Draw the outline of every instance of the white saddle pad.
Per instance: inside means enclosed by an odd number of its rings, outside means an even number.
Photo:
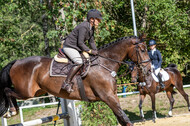
[[[161,75],[162,73],[162,80],[163,82],[169,80],[169,75],[163,68],[162,70],[160,70]],[[153,78],[156,82],[159,82],[158,78],[156,77],[154,73],[151,73]]]

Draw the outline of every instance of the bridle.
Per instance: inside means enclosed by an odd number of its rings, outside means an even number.
[[[144,46],[145,46],[145,47],[147,51],[147,47],[144,43],[143,44],[144,40],[140,40],[142,41],[137,42],[133,45],[135,45],[134,53],[133,51],[132,57],[136,52],[137,62],[135,65],[138,66],[136,67],[142,69],[142,71],[144,75],[148,75],[149,73],[150,72],[146,73],[146,71],[147,67],[150,62],[151,64],[151,62],[150,58],[145,60],[142,60],[141,56],[140,55],[139,49],[141,44]],[[101,55],[99,55],[97,56],[111,61],[116,62],[120,64],[123,64],[131,66],[131,63],[127,62],[119,61],[111,58],[105,57]],[[142,64],[147,63],[145,66]],[[140,58],[140,63],[139,61]],[[110,71],[109,68],[108,70]]]
[[[147,47],[144,43],[140,42],[142,43],[136,44],[135,51],[136,49],[137,63],[137,67],[141,69],[144,75],[149,74],[147,73],[146,72],[147,67],[151,62],[150,58],[145,60],[141,60],[143,59],[140,57],[139,47],[140,49],[139,44],[140,44],[146,47],[145,48],[147,51]],[[145,63],[148,63],[146,65],[142,65]],[[152,69],[150,68],[151,69],[147,71],[149,71]]]

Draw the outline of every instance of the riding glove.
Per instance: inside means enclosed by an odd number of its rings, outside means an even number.
[[[91,50],[91,54],[94,55],[98,55],[98,51],[96,50]]]

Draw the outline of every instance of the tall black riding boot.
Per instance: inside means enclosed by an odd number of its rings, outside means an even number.
[[[161,88],[164,89],[165,87],[165,86],[161,78],[162,78],[162,77],[161,73],[158,73],[158,77],[157,75]]]
[[[73,91],[72,86],[72,82],[71,82],[76,73],[78,72],[82,65],[75,65],[77,66],[73,66],[69,72],[66,79],[63,84],[62,87],[62,89],[64,89],[69,93],[71,93]]]

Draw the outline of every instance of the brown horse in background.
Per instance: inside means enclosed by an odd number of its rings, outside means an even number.
[[[133,82],[137,81],[137,74],[138,76],[138,80],[139,82],[138,89],[140,93],[140,99],[139,106],[140,112],[140,116],[144,121],[144,116],[143,112],[142,107],[143,102],[147,94],[151,97],[153,114],[153,119],[154,123],[156,118],[157,118],[155,106],[155,94],[162,91],[166,91],[166,94],[170,102],[169,116],[172,116],[172,111],[174,103],[174,100],[173,95],[175,92],[173,88],[176,87],[176,88],[184,98],[185,99],[187,103],[188,109],[190,112],[190,107],[188,95],[185,92],[183,88],[183,84],[182,77],[180,73],[177,69],[177,66],[174,64],[170,64],[169,66],[164,69],[169,75],[169,80],[168,80],[162,83],[166,84],[164,89],[159,88],[158,90],[159,84],[159,83],[154,80],[151,74],[146,75],[141,72],[137,67],[134,67],[134,69],[131,75],[132,76],[132,80]],[[141,82],[145,82],[146,84],[146,85],[142,83]]]
[[[61,89],[62,84],[65,79],[64,77],[51,77],[49,68],[52,60],[52,58],[37,56],[32,56],[24,59],[13,61],[3,68],[0,74],[0,96],[1,98],[0,103],[2,103],[0,107],[0,114],[1,116],[6,112],[8,107],[10,107],[10,111],[14,111],[18,112],[18,107],[16,103],[16,99],[26,99],[34,97],[39,94],[42,94],[46,92],[50,93],[58,97],[65,98],[65,99],[82,100],[78,89],[76,77],[73,78],[74,85],[73,86],[73,92],[69,93],[66,91]],[[111,75],[109,70],[117,72],[123,60],[126,58],[130,59],[134,62],[139,64],[143,69],[147,64],[149,57],[147,52],[146,43],[142,42],[140,38],[134,37],[125,37],[117,40],[105,46],[99,50],[99,55],[97,59],[92,62],[97,62],[97,65],[91,66],[89,71],[86,77],[82,79],[84,86],[86,95],[89,101],[102,101],[106,103],[110,107],[117,118],[119,122],[122,126],[129,126],[133,125],[123,110],[121,109],[117,95],[117,90],[116,79]],[[147,67],[143,71],[148,71]]]

